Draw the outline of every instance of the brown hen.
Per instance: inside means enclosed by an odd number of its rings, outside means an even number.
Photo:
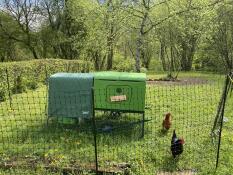
[[[172,124],[171,121],[171,113],[167,113],[165,116],[165,119],[164,119],[162,124],[163,128],[163,130],[167,131],[168,130],[169,130]]]

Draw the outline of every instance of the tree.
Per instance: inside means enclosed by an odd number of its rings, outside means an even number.
[[[135,67],[137,72],[140,72],[141,62],[141,58],[143,59],[145,56],[145,48],[143,48],[144,46],[145,38],[148,33],[152,29],[151,25],[151,20],[149,16],[149,13],[152,7],[152,4],[150,0],[140,0],[138,1],[133,1],[133,3],[129,4],[128,8],[129,6],[130,13],[135,20],[137,21],[136,26],[131,26],[135,29],[136,29],[137,36],[136,43],[136,51],[135,58],[136,62],[135,63]]]
[[[35,25],[38,19],[37,6],[38,8],[38,1],[36,0],[29,0],[25,1],[21,0],[4,0],[4,8],[7,14],[8,14],[13,18],[17,25],[17,29],[19,30],[20,35],[12,35],[16,32],[13,32],[9,31],[10,26],[6,23],[1,23],[0,26],[1,29],[9,39],[22,43],[30,50],[36,60],[39,58],[38,54],[36,50],[37,43],[37,39],[35,33],[34,31],[33,33],[33,27],[35,30]]]
[[[44,26],[41,34],[42,38],[42,43],[47,44],[49,43],[54,52],[55,57],[58,57],[66,59],[75,59],[79,58],[82,48],[83,44],[81,43],[85,41],[86,34],[86,30],[83,17],[84,9],[80,6],[75,7],[76,12],[76,16],[72,13],[74,6],[73,7],[74,1],[54,0],[41,0],[40,5],[40,11],[41,15],[45,18]],[[48,34],[48,30],[50,33],[47,41],[43,33]]]
[[[15,60],[16,55],[15,50],[16,44],[12,39],[11,41],[7,35],[5,35],[5,31],[0,29],[0,58],[1,62],[12,60]],[[6,23],[11,24],[11,26],[10,30],[13,29],[15,29],[16,25],[14,21],[10,16],[5,13],[0,12],[0,26],[5,24]],[[11,32],[13,32],[12,30]]]
[[[156,28],[157,36],[159,38],[160,46],[160,58],[163,68],[163,70],[167,72],[167,76],[166,79],[169,80],[176,80],[181,69],[181,61],[180,56],[181,58],[180,51],[180,47],[178,38],[179,36],[177,32],[178,30],[177,25],[175,25],[176,21],[174,19],[170,19],[162,24]]]
[[[196,51],[198,43],[198,39],[200,38],[204,28],[205,28],[205,18],[201,9],[196,9],[198,10],[191,10],[185,13],[180,15],[176,20],[179,24],[179,26],[180,26],[178,31],[179,35],[178,40],[180,45],[181,59],[181,69],[184,71],[190,71],[192,68],[192,66],[194,55]],[[185,2],[181,4],[184,6],[183,8],[191,9],[195,7],[196,8],[205,5],[197,1],[190,0]]]
[[[233,70],[233,4],[222,3],[217,10],[217,15],[215,19],[216,24],[217,24],[215,32],[213,34],[213,38],[212,36],[213,41],[213,45],[215,48],[220,57],[224,62],[227,72]]]
[[[166,4],[167,9],[163,9],[163,13],[168,13],[167,17],[170,16],[176,12],[178,8],[180,12],[171,18],[163,22],[158,28],[157,34],[160,39],[161,48],[160,55],[161,60],[164,70],[170,72],[169,70],[174,70],[174,66],[176,63],[180,70],[186,71],[190,71],[192,69],[194,57],[198,48],[200,41],[206,36],[206,32],[210,27],[212,25],[211,20],[213,17],[214,8],[213,8],[216,3],[212,3],[209,1],[195,1],[191,0],[187,1],[183,1],[177,4],[177,2]],[[171,58],[170,60],[166,60],[166,51],[169,46],[169,54]]]
[[[83,45],[82,55],[84,56],[84,59],[88,59],[94,62],[95,69],[98,70],[103,70],[104,68],[107,56],[107,32],[103,18],[104,18],[103,11],[102,13],[102,8],[98,2],[95,2],[82,0],[78,2],[73,1],[72,6],[72,13],[74,17],[75,15],[75,20],[79,20],[79,17],[78,10],[80,7],[85,9],[85,12],[83,16],[84,20],[84,25],[86,26],[87,30],[87,35],[85,40],[86,41],[82,43]]]
[[[136,65],[135,65],[137,73],[138,72],[140,72],[141,60],[145,60],[144,59],[148,60],[148,58],[145,58],[146,44],[146,37],[150,34],[152,29],[156,29],[157,26],[160,25],[170,19],[177,16],[187,12],[189,11],[189,8],[177,8],[178,6],[175,7],[172,3],[167,0],[156,2],[158,1],[150,0],[140,0],[136,1],[133,1],[129,7],[130,13],[133,17],[135,21],[137,21],[133,27],[133,28],[137,30],[138,35],[137,40],[137,47],[135,56],[136,61]],[[174,7],[170,10],[170,4]]]
[[[122,25],[125,21],[126,17],[127,19],[126,15],[122,9],[122,6],[124,1],[122,0],[118,1],[114,0],[107,0],[105,6],[102,7],[105,8],[104,13],[103,13],[105,17],[103,18],[107,33],[107,67],[106,65],[107,70],[113,69],[112,68],[113,61],[114,55],[114,48],[120,33],[121,33],[122,29]]]

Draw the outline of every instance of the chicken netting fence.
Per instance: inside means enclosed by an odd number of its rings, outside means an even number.
[[[10,90],[5,100],[0,101],[0,174],[96,174],[143,174],[147,175],[154,174],[161,174],[167,172],[190,172],[190,174],[201,173],[209,173],[215,170],[221,136],[219,133],[222,129],[222,121],[225,121],[228,127],[231,123],[227,121],[232,113],[229,106],[230,102],[225,107],[225,116],[216,121],[216,114],[220,105],[219,102],[222,96],[222,91],[224,84],[224,77],[208,79],[192,78],[189,81],[165,82],[163,81],[148,81],[146,87],[145,112],[114,110],[93,110],[93,117],[89,118],[80,118],[75,120],[71,120],[67,123],[66,112],[58,113],[52,117],[48,115],[49,101],[48,87],[42,84],[36,89],[14,94]],[[86,103],[79,98],[84,92],[75,92],[75,94],[67,94],[59,97],[55,103],[64,108],[67,113],[74,115],[80,112],[71,107],[71,103],[84,104]],[[172,155],[171,145],[174,129],[178,140],[183,138],[184,142],[182,153],[174,158]],[[170,113],[169,122],[165,128],[162,124],[167,113]],[[104,89],[95,89],[99,95],[106,95]],[[95,94],[93,94],[93,103],[104,104],[102,100],[95,100]],[[217,123],[213,130],[218,132],[213,139],[212,134],[214,123]],[[1,85],[7,87],[8,82],[1,82]],[[67,100],[62,102],[66,95]],[[138,91],[136,95],[140,94],[140,89]]]

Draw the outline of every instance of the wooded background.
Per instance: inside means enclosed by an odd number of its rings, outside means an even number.
[[[0,4],[0,62],[16,61],[33,59],[56,58],[74,60],[78,60],[91,61],[94,65],[95,70],[144,71],[166,71],[169,78],[176,78],[177,72],[182,71],[199,70],[225,72],[231,70],[233,65],[233,0],[227,0],[119,0],[7,0],[2,0]]]

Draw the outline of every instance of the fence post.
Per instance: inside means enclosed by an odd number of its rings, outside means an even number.
[[[45,115],[47,118],[47,122],[46,123],[48,127],[49,118],[48,117],[48,73],[46,63],[44,69],[45,67],[45,78],[46,90],[45,94],[46,92],[46,96],[45,99],[46,97],[45,102],[46,100],[45,105]]]
[[[218,167],[219,161],[220,152],[221,142],[221,138],[223,125],[223,121],[225,110],[225,106],[227,98],[228,92],[229,82],[229,78],[227,75],[226,79],[224,91],[223,96],[222,103],[223,105],[221,110],[220,127],[219,137],[218,146],[217,155],[216,164],[216,168]]]
[[[92,88],[92,115],[93,129],[92,127],[93,131],[94,141],[95,157],[95,167],[96,165],[95,170],[96,172],[94,173],[98,174],[98,157],[97,142],[97,131],[95,117],[94,101],[94,88]]]
[[[45,81],[47,87],[48,85],[48,75],[47,66],[46,65],[44,66],[45,72]]]
[[[70,65],[69,61],[67,61],[66,66],[66,72],[70,72]]]
[[[8,70],[6,67],[5,72],[6,72],[7,84],[8,95],[10,104],[10,108],[12,109],[12,99],[11,95],[10,86],[9,77]]]

